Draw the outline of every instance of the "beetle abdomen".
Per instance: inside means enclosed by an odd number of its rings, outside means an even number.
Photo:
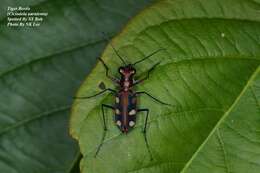
[[[135,94],[131,91],[123,91],[119,92],[115,99],[115,122],[120,130],[125,133],[126,133],[133,127],[134,127],[136,120],[136,115],[137,111],[136,104],[136,98]]]

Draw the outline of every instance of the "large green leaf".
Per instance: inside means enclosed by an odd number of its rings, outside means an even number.
[[[112,0],[114,1],[100,0],[95,1],[89,0],[2,0],[0,7],[0,112],[0,173],[65,173],[73,172],[79,156],[78,146],[74,142],[68,135],[68,117],[73,95],[80,84],[82,79],[86,76],[94,65],[98,57],[105,46],[105,42],[101,33],[106,32],[110,37],[120,30],[121,26],[128,21],[131,16],[135,14],[146,5],[149,4],[150,0]],[[6,27],[6,10],[8,6],[14,7],[21,6],[30,6],[32,11],[43,12],[48,12],[49,16],[46,18],[41,27],[35,28],[14,28]]]
[[[137,66],[137,75],[144,75],[151,66],[161,60],[161,63],[153,72],[148,80],[135,88],[136,90],[147,91],[158,98],[174,105],[176,107],[163,106],[144,96],[140,98],[139,107],[150,109],[150,115],[147,134],[148,140],[154,159],[150,159],[141,130],[144,124],[144,114],[139,114],[136,127],[127,135],[121,134],[113,122],[113,111],[106,111],[108,129],[107,134],[101,149],[96,158],[94,156],[103,134],[103,127],[101,115],[101,103],[113,104],[114,100],[108,93],[95,98],[75,101],[72,112],[71,125],[71,133],[79,142],[83,158],[81,162],[81,169],[83,173],[117,173],[134,172],[143,173],[160,172],[167,173],[192,171],[195,167],[197,172],[245,172],[253,167],[255,171],[260,170],[259,163],[260,159],[259,127],[259,123],[252,121],[259,120],[259,103],[249,102],[248,106],[241,107],[242,111],[236,116],[232,111],[244,94],[253,81],[260,63],[260,18],[259,14],[260,6],[257,1],[245,0],[165,0],[156,3],[133,19],[121,33],[112,42],[122,56],[127,57],[127,62],[133,62],[162,47],[168,50],[162,51],[148,60]],[[97,86],[103,81],[107,87],[116,87],[105,76],[105,70],[100,62],[85,81],[76,96],[88,96],[101,91]],[[217,131],[229,116],[237,123],[236,128],[242,131],[249,127],[242,136],[246,135],[242,141],[233,136],[229,138],[229,134],[234,135],[231,128],[225,128],[226,134]],[[109,45],[102,56],[104,60],[111,69],[111,75],[117,75],[117,68],[121,63]],[[243,158],[251,158],[251,160],[242,164],[232,153],[236,152],[243,150]],[[215,137],[216,133],[224,136],[217,142],[218,149],[211,145],[211,138]],[[221,155],[226,144],[240,145],[240,141],[245,143],[240,147],[232,150],[231,146]],[[228,169],[219,169],[227,162],[233,163]],[[259,100],[259,93],[248,97],[248,98]],[[235,170],[236,165],[244,168]],[[253,145],[254,149],[246,149]]]
[[[260,169],[260,158],[259,154],[260,148],[260,115],[260,68],[258,68],[249,80],[243,90],[230,107],[221,118],[190,160],[185,166],[182,172],[198,173],[205,172],[211,172],[215,173],[224,172],[231,172],[242,173],[247,172],[254,173],[258,173]]]

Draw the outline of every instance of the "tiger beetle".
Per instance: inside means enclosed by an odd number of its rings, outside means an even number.
[[[136,72],[135,66],[140,63],[154,55],[160,51],[165,50],[164,48],[159,49],[140,60],[139,60],[134,63],[127,64],[123,57],[122,57],[110,42],[110,45],[116,54],[118,58],[122,61],[123,65],[118,68],[118,71],[121,76],[121,78],[114,77],[109,74],[110,69],[102,59],[98,58],[103,65],[105,69],[106,73],[106,77],[108,77],[118,87],[118,91],[110,88],[106,88],[103,81],[100,86],[103,90],[100,92],[90,96],[84,97],[74,97],[77,99],[89,99],[100,95],[106,92],[112,93],[115,97],[115,104],[113,105],[102,104],[101,106],[104,129],[102,138],[101,142],[97,148],[95,155],[95,157],[97,156],[105,138],[107,129],[106,121],[105,117],[104,108],[113,109],[115,116],[115,123],[122,133],[126,134],[135,126],[136,122],[136,116],[138,112],[145,112],[146,114],[144,126],[142,131],[144,135],[144,139],[146,144],[147,149],[152,160],[153,159],[147,139],[146,132],[149,113],[149,109],[145,108],[141,108],[141,109],[137,107],[137,96],[143,94],[149,97],[159,103],[165,105],[171,105],[156,98],[150,94],[145,91],[141,91],[137,92],[133,90],[134,86],[141,83],[145,80],[148,79],[150,74],[160,62],[153,65],[148,71],[145,77],[140,79],[135,80],[134,76]],[[109,44],[110,41],[105,37]]]

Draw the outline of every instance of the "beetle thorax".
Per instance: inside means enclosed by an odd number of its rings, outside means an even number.
[[[125,76],[122,81],[122,87],[124,91],[128,91],[130,87],[131,87],[133,82],[132,83],[132,79],[127,76]]]
[[[135,73],[136,70],[134,68],[130,63],[129,65],[123,66],[119,68],[119,72],[121,75],[120,85],[122,89],[122,90],[126,91],[130,91],[128,90],[132,87],[133,83],[133,77]]]

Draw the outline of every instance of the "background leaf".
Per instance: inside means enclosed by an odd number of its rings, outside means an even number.
[[[152,162],[149,157],[141,130],[144,120],[144,115],[140,113],[135,130],[127,135],[121,134],[113,122],[113,111],[106,111],[108,128],[107,135],[98,157],[94,158],[97,147],[100,143],[103,131],[100,107],[101,103],[113,104],[113,98],[107,94],[92,99],[75,101],[73,108],[71,123],[71,133],[79,142],[83,158],[81,162],[81,172],[101,173],[130,172],[144,173],[149,172],[181,172],[192,171],[195,166],[197,172],[226,172],[224,165],[226,157],[218,157],[220,153],[210,153],[211,160],[206,160],[209,165],[203,165],[203,154],[209,151],[208,147],[203,149],[204,145],[229,112],[244,93],[248,86],[253,80],[260,62],[260,38],[259,11],[260,7],[257,1],[245,0],[167,0],[160,1],[144,11],[132,20],[122,32],[112,41],[120,54],[127,58],[127,62],[133,62],[162,47],[168,49],[137,66],[138,75],[143,75],[154,64],[161,60],[161,63],[151,75],[151,78],[141,85],[137,86],[137,90],[144,90],[165,101],[176,106],[174,107],[166,107],[158,104],[146,97],[141,97],[139,107],[144,108],[149,108],[151,112],[149,122],[148,139],[154,158]],[[242,146],[245,156],[252,157],[253,162],[242,164],[232,155],[227,158],[232,160],[232,166],[227,170],[232,172],[250,170],[253,163],[256,171],[260,169],[258,164],[260,159],[259,154],[260,143],[257,139],[258,130],[257,123],[252,123],[252,130],[246,132],[252,139],[248,138]],[[103,66],[99,63],[85,81],[78,92],[77,96],[88,96],[99,91],[98,86],[102,80],[108,87],[113,87],[112,83],[106,79]],[[111,74],[116,75],[120,61],[116,56],[111,47],[107,47],[102,57],[111,69]],[[244,110],[239,117],[234,117],[239,125],[247,122],[248,115],[250,120],[257,120],[255,109],[259,112],[259,104],[254,104]],[[236,138],[226,137],[222,140],[230,140],[233,145],[237,142]],[[245,150],[253,141],[255,150]],[[240,164],[243,169],[233,169]],[[228,133],[232,129],[226,129]],[[201,164],[196,166],[197,161]],[[222,141],[220,145],[227,141]]]
[[[114,0],[110,1],[102,0],[95,1],[89,0],[24,0],[20,1],[10,0],[2,0],[0,9],[0,100],[0,172],[5,173],[61,173],[78,172],[75,166],[80,155],[77,146],[68,134],[68,117],[73,95],[83,79],[94,65],[98,57],[106,44],[102,36],[101,32],[107,33],[110,37],[116,33],[129,18],[151,2],[150,0],[124,0],[126,1]],[[48,12],[49,15],[40,28],[14,28],[6,27],[6,10],[8,6],[14,7],[21,6],[30,6],[32,11],[41,12]]]

